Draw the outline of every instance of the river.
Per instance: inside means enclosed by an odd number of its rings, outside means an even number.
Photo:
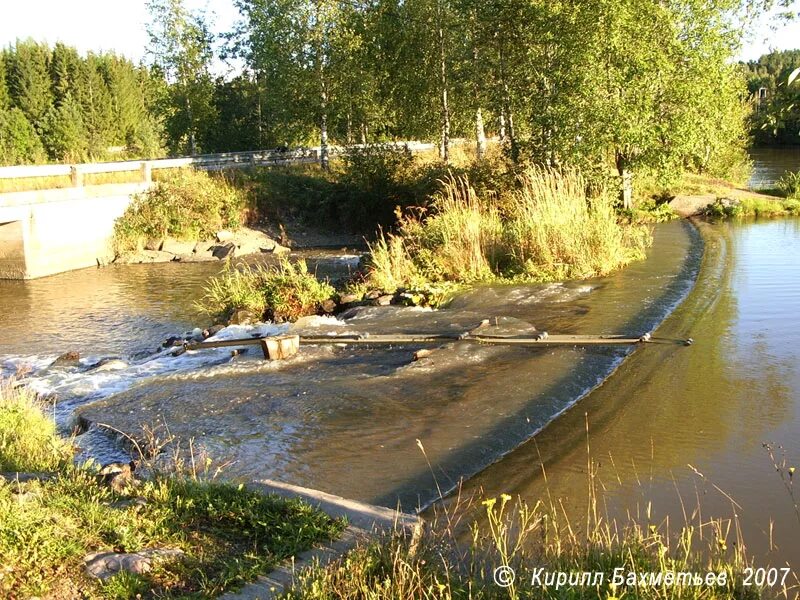
[[[362,500],[411,510],[426,506],[465,479],[467,490],[489,495],[512,493],[532,503],[548,491],[579,512],[586,489],[586,419],[592,456],[601,462],[609,513],[619,515],[650,500],[666,515],[678,518],[677,488],[684,499],[701,495],[703,515],[728,515],[732,504],[714,486],[735,498],[748,544],[761,560],[782,563],[800,556],[799,519],[762,443],[781,444],[789,460],[800,464],[800,380],[798,372],[800,285],[800,220],[693,225],[680,221],[657,225],[649,258],[609,277],[564,284],[478,287],[440,311],[393,307],[365,307],[344,320],[313,318],[291,328],[299,332],[461,332],[489,317],[497,334],[531,332],[640,334],[658,327],[660,337],[694,337],[695,345],[647,345],[634,351],[618,348],[502,348],[453,343],[436,350],[430,358],[412,361],[414,348],[304,347],[295,359],[267,364],[254,353],[233,357],[223,349],[175,357],[157,348],[163,339],[209,323],[193,304],[216,265],[133,265],[84,270],[28,282],[0,281],[0,367],[5,375],[23,369],[33,387],[56,398],[55,416],[62,426],[102,422],[135,434],[143,423],[193,443],[221,463],[228,478],[275,478]],[[336,253],[309,253],[311,267],[334,277],[346,273],[358,258]],[[78,442],[105,460],[120,456],[118,447],[92,427]],[[256,328],[228,327],[221,337],[284,331],[289,327],[267,325]],[[82,352],[80,367],[49,367],[54,358],[69,349]],[[123,359],[118,370],[95,372],[89,366],[108,356]],[[773,547],[767,544],[770,519],[774,522]],[[549,489],[541,476],[541,462],[547,468]]]

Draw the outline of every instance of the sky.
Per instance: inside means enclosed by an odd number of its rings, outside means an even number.
[[[4,47],[18,38],[30,38],[54,44],[57,40],[76,47],[81,51],[113,50],[137,62],[144,57],[148,40],[145,27],[148,18],[145,0],[0,0],[0,46]],[[743,46],[739,59],[750,60],[772,50],[800,48],[800,21],[773,30],[770,26],[778,21],[768,16],[758,24]],[[211,22],[214,32],[228,31],[239,16],[232,0],[185,0],[190,9],[207,9],[212,16]]]

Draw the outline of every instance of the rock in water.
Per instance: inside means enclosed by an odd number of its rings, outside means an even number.
[[[212,255],[219,260],[223,260],[233,256],[237,247],[231,242],[228,243],[223,245],[216,245],[211,248]]]
[[[127,363],[119,359],[103,359],[91,370],[96,373],[109,371],[120,370],[124,369],[128,367]]]
[[[49,366],[56,367],[60,366],[63,367],[67,367],[78,366],[80,359],[80,353],[76,351],[69,351],[56,358],[55,361]]]

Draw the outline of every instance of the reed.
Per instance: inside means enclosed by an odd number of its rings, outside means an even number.
[[[387,283],[413,287],[419,275],[430,281],[452,281],[466,283],[504,279],[536,282],[602,276],[644,257],[651,240],[650,230],[645,225],[621,221],[616,214],[611,200],[606,194],[587,197],[587,183],[578,171],[533,167],[520,176],[517,187],[497,198],[487,193],[480,197],[465,177],[449,177],[444,181],[429,210],[401,217],[395,234],[390,234],[373,245],[369,278],[379,287],[387,288]]]

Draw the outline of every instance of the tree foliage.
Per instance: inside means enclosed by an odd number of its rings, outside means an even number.
[[[155,99],[151,90],[158,87],[157,77],[148,70],[114,54],[88,54],[82,57],[76,49],[58,42],[53,48],[25,39],[0,52],[0,164],[19,164],[41,162],[48,160],[80,162],[90,160],[132,157],[149,157],[161,154],[162,130],[155,108]]]
[[[796,80],[790,84],[789,79],[794,70],[800,67],[800,49],[765,54],[756,61],[751,61],[742,65],[748,77],[748,90],[754,99],[755,110],[752,116],[752,126],[756,143],[764,145],[789,144],[800,145],[800,87]]]

